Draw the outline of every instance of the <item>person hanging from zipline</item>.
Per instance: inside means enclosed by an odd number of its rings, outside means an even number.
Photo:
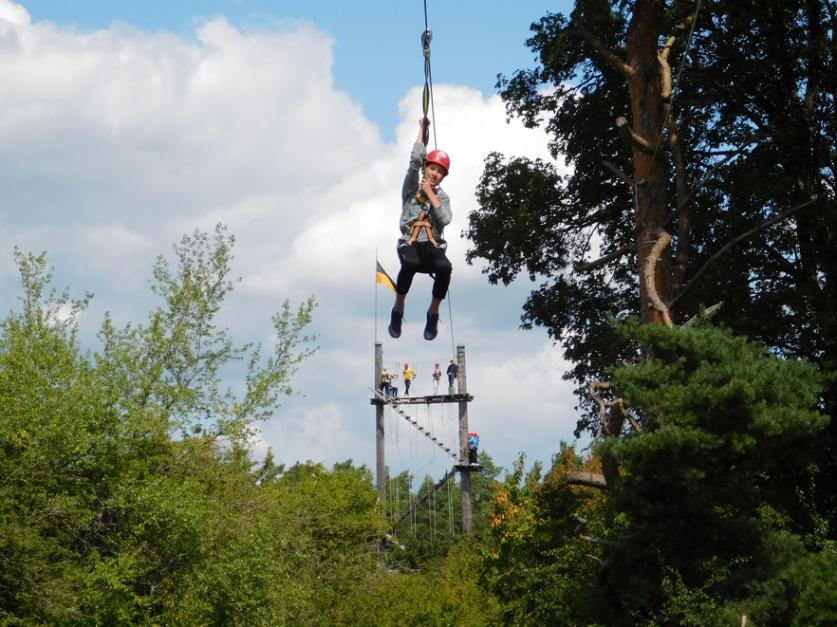
[[[402,188],[402,210],[400,220],[401,236],[398,241],[397,250],[401,266],[396,283],[396,296],[388,329],[391,337],[400,338],[405,305],[405,299],[416,273],[424,273],[432,275],[434,279],[431,302],[426,314],[426,323],[423,334],[426,340],[434,340],[438,332],[439,306],[447,293],[451,278],[452,266],[445,253],[447,245],[443,237],[444,227],[450,223],[452,216],[449,197],[439,185],[449,172],[451,158],[442,150],[433,150],[427,155],[425,141],[430,122],[426,117],[419,121],[419,133],[411,152],[410,161]]]

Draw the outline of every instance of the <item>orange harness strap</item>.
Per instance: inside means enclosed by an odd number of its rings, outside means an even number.
[[[434,247],[438,245],[433,235],[432,225],[427,218],[427,212],[421,211],[419,215],[418,220],[414,222],[410,239],[408,240],[407,244],[414,244],[422,228],[424,229],[430,242],[432,243]]]
[[[438,244],[434,237],[432,225],[427,218],[427,211],[420,211],[419,218],[413,223],[411,236],[407,243],[409,245],[415,243],[421,230],[424,229],[430,242],[431,242],[435,248]],[[420,203],[424,203],[427,200],[423,193],[420,191],[416,193],[416,198]]]

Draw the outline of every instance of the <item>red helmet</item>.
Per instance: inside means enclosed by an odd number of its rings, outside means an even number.
[[[404,363],[404,368],[407,369],[408,367],[408,363]]]
[[[444,168],[446,174],[450,171],[450,157],[446,152],[439,150],[432,150],[427,156],[426,163],[434,163]]]

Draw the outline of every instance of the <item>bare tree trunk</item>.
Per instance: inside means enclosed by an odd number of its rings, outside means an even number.
[[[627,44],[627,63],[631,70],[628,78],[631,100],[633,131],[654,149],[650,150],[635,142],[633,146],[636,187],[636,221],[640,287],[641,320],[644,324],[663,323],[662,314],[651,305],[649,292],[642,269],[658,237],[659,230],[667,226],[666,167],[662,139],[664,111],[658,44],[664,5],[663,0],[637,0],[629,26]],[[672,296],[671,275],[671,254],[669,249],[661,259],[655,275],[656,292],[664,302],[668,302]]]

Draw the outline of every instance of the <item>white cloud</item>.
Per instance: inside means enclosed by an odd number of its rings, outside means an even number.
[[[367,456],[366,451],[368,444],[357,432],[356,426],[349,423],[341,407],[334,403],[327,403],[322,405],[314,405],[291,417],[280,418],[262,427],[262,441],[257,447],[257,452],[266,451],[268,446],[272,447],[277,460],[286,464],[310,460],[330,465],[350,458],[361,464]]]
[[[311,458],[332,462],[350,457],[374,467],[373,409],[368,401],[373,368],[373,267],[375,251],[393,277],[398,269],[395,254],[401,183],[420,114],[420,88],[402,95],[396,144],[387,144],[350,94],[333,87],[333,40],[309,23],[280,21],[270,30],[244,31],[219,18],[201,25],[192,41],[164,32],[148,33],[122,24],[87,34],[32,20],[22,5],[0,1],[0,188],[4,189],[4,210],[0,218],[0,278],[5,308],[13,306],[15,276],[9,262],[13,244],[32,251],[48,250],[62,285],[96,292],[95,312],[110,308],[121,319],[140,318],[151,302],[146,286],[154,256],[167,253],[183,233],[225,222],[238,239],[234,272],[244,278],[224,317],[234,334],[244,340],[269,336],[269,317],[285,297],[297,302],[311,293],[321,302],[313,325],[322,335],[323,351],[302,368],[295,386],[307,395],[292,400],[263,431],[264,446],[272,445],[282,463]],[[452,290],[456,342],[468,345],[474,423],[483,431],[485,447],[506,465],[522,449],[543,460],[572,429],[572,401],[560,376],[565,366],[541,333],[516,330],[524,289],[489,287],[477,269],[463,263],[467,243],[461,240],[485,156],[490,150],[548,158],[544,135],[507,122],[502,102],[468,87],[441,84],[434,87],[439,145],[452,155],[451,175],[443,185],[451,196],[455,221],[445,230],[455,274]],[[417,362],[421,370],[417,388],[428,386],[429,366],[450,356],[449,322],[444,314],[440,339],[431,344],[419,339],[430,288],[429,278],[418,277],[409,298],[405,335],[398,343],[384,339],[387,360]],[[379,290],[379,337],[384,335],[392,293]]]
[[[30,22],[30,17],[28,11],[22,6],[14,3],[9,0],[0,0],[0,28],[7,28],[1,23],[4,21],[14,25],[28,25]]]

